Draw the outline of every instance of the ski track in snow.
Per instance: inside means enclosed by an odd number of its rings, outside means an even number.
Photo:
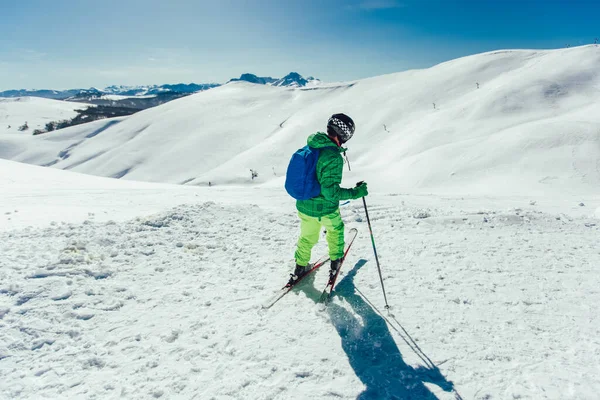
[[[5,398],[63,398],[338,399],[450,399],[452,385],[466,399],[595,399],[600,389],[597,367],[600,363],[600,324],[596,307],[600,302],[598,220],[525,210],[452,213],[442,206],[424,211],[409,205],[372,204],[370,212],[388,298],[396,325],[400,323],[440,370],[429,370],[394,329],[387,324],[368,302],[383,310],[383,299],[364,214],[358,202],[342,209],[347,228],[358,227],[359,235],[344,266],[333,303],[325,311],[315,303],[327,280],[322,270],[268,311],[259,306],[283,284],[291,268],[298,223],[295,213],[211,202],[184,205],[159,214],[123,222],[96,222],[92,218],[80,224],[58,223],[46,228],[28,228],[0,233],[0,397]],[[323,239],[312,254],[315,259],[326,251]]]

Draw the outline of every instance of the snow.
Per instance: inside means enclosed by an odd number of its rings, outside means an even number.
[[[546,80],[567,73],[576,76],[598,57],[595,48],[588,47],[551,52],[513,51],[458,60],[427,70],[374,78],[335,89],[302,90],[234,84],[185,98],[124,118],[98,121],[39,137],[0,135],[0,156],[36,164],[56,163],[52,169],[0,159],[0,398],[127,398],[304,399],[308,398],[373,399],[411,398],[468,399],[596,399],[600,390],[600,322],[598,318],[600,199],[598,192],[598,136],[596,71],[585,86],[575,85],[547,111],[537,91],[515,91],[529,68]],[[344,187],[365,177],[369,182],[368,207],[390,309],[387,313],[361,200],[340,207],[347,228],[360,231],[344,265],[332,304],[327,309],[315,303],[326,282],[327,270],[321,270],[267,311],[260,305],[284,284],[293,267],[293,253],[299,225],[293,202],[282,189],[281,173],[289,155],[339,102],[363,121],[350,144],[353,173],[345,172]],[[456,100],[436,98],[438,111],[417,111],[434,88],[454,84]],[[514,90],[523,107],[517,111],[493,100],[492,81],[500,92]],[[474,73],[491,77],[476,93],[461,94]],[[447,107],[464,107],[470,98],[469,118],[445,115]],[[389,120],[390,139],[383,141],[375,126]],[[314,259],[327,252],[323,238],[312,253]],[[259,181],[252,181],[246,167],[259,169]],[[117,176],[126,171],[122,180],[78,173]],[[180,183],[191,178],[186,186],[132,180]],[[567,68],[566,56],[576,60]],[[210,179],[215,186],[200,185]]]
[[[152,213],[194,200],[198,194],[195,188],[111,179],[28,165],[0,159],[0,186],[2,195],[0,199],[0,231],[43,227],[58,223],[82,223],[91,218],[101,221],[121,221],[140,215]]]
[[[0,98],[0,138],[6,134],[31,135],[35,129],[44,129],[47,122],[59,121],[72,118],[77,116],[76,109],[83,109],[91,105],[88,104],[78,103],[47,99],[32,97],[23,97],[19,98]],[[29,130],[21,132],[17,129],[25,123],[28,122]]]
[[[600,198],[586,198],[584,208],[573,199],[515,198],[454,198],[432,195],[370,194],[368,202],[392,318],[385,310],[361,201],[341,208],[347,227],[361,231],[346,263],[333,304],[324,311],[314,304],[327,278],[324,270],[266,312],[260,304],[283,284],[290,269],[298,224],[292,202],[280,188],[201,188],[114,180],[5,161],[0,162],[0,227],[0,367],[3,376],[0,391],[5,398],[66,397],[262,398],[287,399],[322,398],[387,398],[432,393],[440,399],[452,399],[451,384],[465,398],[596,398],[600,385],[594,366],[599,365],[598,340],[600,327],[594,305],[598,303],[598,223],[585,208],[599,208]],[[425,362],[408,345],[411,337],[439,369],[427,369]],[[316,257],[326,252],[323,239],[312,254]]]
[[[334,112],[345,111],[355,119],[357,131],[349,146],[348,154],[354,170],[348,177],[366,179],[374,190],[412,191],[480,195],[545,195],[565,192],[595,194],[600,183],[600,48],[592,45],[574,48],[549,51],[517,50],[481,54],[451,61],[426,70],[410,71],[351,82],[343,85],[303,89],[280,88],[236,82],[170,102],[123,119],[96,135],[97,125],[90,125],[89,129],[65,130],[33,139],[25,149],[15,144],[17,137],[0,137],[0,147],[9,148],[1,157],[41,165],[55,162],[53,167],[103,176],[145,181],[198,185],[281,184],[291,152],[304,144],[308,133],[324,130],[327,119]],[[250,168],[259,172],[258,180],[250,180]],[[65,159],[57,155],[68,150],[70,156]]]

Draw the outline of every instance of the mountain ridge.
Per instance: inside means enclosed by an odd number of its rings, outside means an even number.
[[[457,192],[484,193],[501,190],[507,193],[533,194],[568,189],[576,193],[596,191],[600,180],[600,89],[600,49],[588,46],[571,49],[488,53],[462,58],[423,70],[407,71],[360,80],[344,86],[320,85],[317,91],[238,82],[178,99],[128,117],[91,123],[34,138],[0,137],[0,149],[4,149],[4,158],[102,176],[147,181],[193,185],[280,185],[291,153],[305,143],[309,134],[323,130],[330,115],[344,111],[356,121],[357,131],[349,145],[352,171],[346,175],[349,180],[367,180],[373,190]],[[258,178],[251,179],[250,169],[259,172]],[[56,155],[69,153],[68,159]]]
[[[128,86],[130,85],[111,85],[101,89],[95,87],[87,88],[76,88],[63,90],[43,89],[13,89],[0,91],[0,98],[33,97],[38,97],[57,100],[80,101],[88,101],[92,99],[97,99],[107,95],[114,95],[131,97],[164,95],[167,94],[180,94],[182,95],[196,93],[224,85],[219,83],[177,83],[175,84],[147,85]],[[238,78],[229,79],[226,83],[238,81],[243,81],[256,84],[280,86],[299,87],[303,87],[310,83],[316,83],[320,81],[312,77],[305,78],[296,72],[292,72],[282,78],[262,77],[249,73],[244,73]]]

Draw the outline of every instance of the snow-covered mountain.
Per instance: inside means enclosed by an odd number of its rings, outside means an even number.
[[[202,84],[190,83],[188,84],[180,83],[178,84],[148,85],[131,86],[121,85],[112,85],[102,89],[93,87],[88,89],[46,90],[29,90],[25,89],[1,91],[0,98],[36,97],[60,100],[79,101],[87,101],[100,98],[107,95],[115,95],[129,97],[148,96],[166,94],[189,94],[198,92],[221,86],[219,83],[210,83]],[[319,81],[312,77],[306,79],[297,73],[293,72],[280,79],[268,77],[259,77],[251,73],[242,74],[240,78],[236,79],[232,79],[229,81],[244,81],[259,84],[272,84],[276,86],[303,87],[310,83],[314,84]]]
[[[215,83],[205,84],[197,84],[193,83],[187,84],[180,83],[180,84],[151,85],[137,86],[119,86],[115,85],[107,87],[103,89],[94,88],[84,89],[72,89],[60,91],[54,90],[28,90],[24,89],[18,90],[11,90],[0,92],[0,97],[12,98],[21,97],[36,97],[76,101],[83,99],[98,98],[104,95],[137,96],[144,96],[171,93],[188,94],[210,89],[220,85]]]
[[[232,79],[227,83],[232,82],[237,82],[241,81],[256,84],[270,84],[278,80],[276,78],[268,77],[260,77],[254,74],[249,73],[245,73],[240,76],[240,78],[234,78]]]
[[[0,156],[37,165],[0,160],[0,398],[255,399],[292,400],[317,399],[596,399],[600,390],[598,339],[600,199],[598,192],[600,165],[600,49],[591,46],[554,51],[512,51],[488,53],[452,61],[433,68],[344,83],[292,88],[234,82],[125,117],[99,121],[38,136],[0,132]],[[328,308],[316,303],[328,277],[325,266],[269,310],[260,307],[285,283],[294,265],[293,256],[299,225],[293,201],[283,190],[282,175],[292,152],[303,145],[308,134],[323,128],[330,113],[342,111],[353,116],[359,129],[348,145],[352,172],[345,171],[344,187],[366,178],[369,184],[368,206],[386,294],[384,298],[362,200],[340,205],[346,227],[359,229]],[[313,260],[327,252],[322,239],[313,252]],[[32,98],[28,115],[45,115]],[[129,180],[186,183],[177,185]],[[260,172],[253,181],[249,169]]]
[[[241,81],[255,84],[270,85],[282,87],[304,87],[308,85],[316,85],[320,83],[318,79],[311,77],[305,78],[296,72],[292,72],[280,79],[269,77],[259,77],[250,73],[243,74],[238,78],[231,79],[229,82],[237,82]]]
[[[17,90],[8,90],[0,92],[0,97],[7,98],[30,97],[49,98],[47,99],[63,100],[77,95],[83,91],[87,91],[92,89],[82,89],[60,90],[34,90],[21,89]]]
[[[311,77],[306,79],[299,74],[295,72],[291,72],[291,73],[280,79],[272,83],[275,86],[298,87],[303,87],[310,83],[311,81],[315,81],[315,79]]]
[[[187,95],[219,86],[219,84],[195,84],[187,84],[139,86],[110,86],[104,89],[92,88],[88,89],[70,90],[63,92],[64,96],[63,100],[78,102],[86,102],[98,105],[110,105],[143,109],[166,103],[167,102]],[[36,91],[31,95],[35,95]]]
[[[3,158],[104,176],[138,180],[199,185],[218,184],[281,184],[290,154],[304,143],[309,134],[323,129],[330,114],[342,111],[352,116],[357,124],[357,134],[348,144],[352,170],[348,179],[368,179],[373,190],[409,190],[492,193],[547,193],[559,191],[596,192],[600,181],[600,47],[587,46],[553,51],[504,51],[481,54],[444,63],[429,69],[404,72],[336,85],[321,85],[309,90],[234,82],[138,113],[130,117],[90,124],[35,138],[0,138]],[[251,180],[250,169],[259,171],[259,179]]]
[[[74,110],[83,109],[91,105],[89,104],[73,103],[35,97],[20,97],[18,98],[0,98],[0,137],[3,133],[10,134],[26,135],[29,136],[37,129],[44,130],[47,123],[59,121],[73,118],[79,114]],[[19,128],[24,126],[27,122],[27,129],[20,131]]]
[[[107,87],[101,91],[104,94],[108,94],[126,96],[144,96],[161,94],[166,93],[180,93],[185,94],[194,93],[219,86],[220,85],[215,83],[207,84],[198,84],[192,83],[188,84],[181,83],[177,84],[154,85],[142,86],[111,86]]]

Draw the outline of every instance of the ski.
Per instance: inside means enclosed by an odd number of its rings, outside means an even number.
[[[345,250],[344,255],[338,269],[335,274],[328,282],[319,299],[319,303],[323,303],[326,305],[330,302],[333,290],[334,287],[340,272],[349,250],[353,243],[356,237],[358,232],[356,228],[350,229],[350,235],[348,243]]]
[[[329,256],[323,256],[313,264],[311,269],[292,284],[287,284],[281,289],[272,297],[266,302],[262,306],[263,309],[267,309],[271,307],[276,303],[288,293],[299,283],[305,278],[314,272],[329,260]]]
[[[269,309],[288,293],[299,283],[305,278],[316,271],[317,269],[330,260],[329,256],[323,256],[314,263],[309,271],[292,284],[287,284],[278,291],[267,301],[262,305],[262,309]],[[348,243],[345,250],[344,259],[358,232],[356,228],[352,228],[349,232],[347,240]]]

